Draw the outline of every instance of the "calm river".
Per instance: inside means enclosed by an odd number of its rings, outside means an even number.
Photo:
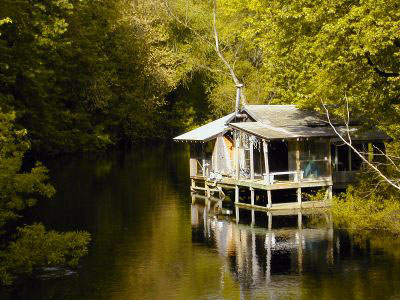
[[[151,147],[110,154],[99,157],[60,160],[48,164],[57,193],[55,198],[41,204],[34,210],[39,219],[50,229],[61,230],[85,230],[91,233],[92,239],[88,256],[82,259],[79,270],[57,269],[46,269],[36,274],[33,279],[20,282],[15,288],[1,290],[1,299],[341,299],[400,299],[400,241],[389,236],[381,235],[368,236],[334,229],[329,214],[281,216],[272,216],[272,229],[268,230],[268,217],[266,213],[256,212],[252,221],[251,212],[242,210],[238,221],[234,209],[214,203],[206,204],[200,199],[192,199],[189,189],[188,153],[182,145]]]

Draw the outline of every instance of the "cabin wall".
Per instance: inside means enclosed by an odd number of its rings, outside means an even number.
[[[213,140],[203,143],[197,143],[191,144],[190,149],[190,176],[203,176],[208,177],[210,170],[212,170],[212,158],[213,150],[215,146],[215,140]]]

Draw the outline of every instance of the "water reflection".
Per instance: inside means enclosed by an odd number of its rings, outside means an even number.
[[[88,230],[93,237],[88,256],[84,258],[75,274],[68,275],[63,269],[46,271],[45,275],[22,281],[18,286],[8,289],[0,289],[0,299],[122,299],[331,299],[400,299],[400,239],[381,233],[373,236],[362,233],[333,229],[330,214],[322,213],[313,215],[293,213],[289,215],[277,212],[273,214],[246,210],[238,210],[221,202],[206,202],[202,199],[190,198],[187,150],[156,147],[136,150],[128,153],[117,153],[101,158],[87,158],[61,163],[59,168],[52,166],[52,177],[58,192],[55,199],[38,205],[36,213],[49,229],[61,230]]]
[[[329,266],[334,264],[334,253],[338,251],[339,247],[335,248],[335,244],[340,244],[337,237],[335,242],[331,215],[326,212],[305,213],[300,211],[271,213],[248,210],[223,208],[222,202],[213,202],[202,199],[192,198],[191,212],[192,232],[192,241],[216,249],[219,255],[224,258],[226,266],[240,286],[241,290],[262,289],[268,290],[270,296],[274,296],[274,286],[278,293],[282,294],[282,287],[291,287],[293,292],[300,292],[300,276],[304,270],[305,261],[308,266],[315,264],[325,264]],[[321,257],[325,258],[322,262]]]

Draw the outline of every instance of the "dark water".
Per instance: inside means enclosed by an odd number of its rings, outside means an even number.
[[[42,204],[36,209],[40,219],[49,228],[59,230],[88,230],[92,236],[89,255],[82,259],[79,270],[57,269],[44,269],[32,279],[20,282],[15,288],[3,289],[0,294],[2,299],[400,299],[400,243],[398,239],[382,234],[369,236],[333,229],[329,213],[311,215],[272,216],[272,229],[268,230],[268,215],[260,212],[240,211],[239,221],[232,207],[191,198],[189,188],[188,154],[183,147],[175,146],[134,149],[130,152],[110,154],[101,158],[92,158],[61,160],[50,164],[52,178],[58,192],[55,199]]]

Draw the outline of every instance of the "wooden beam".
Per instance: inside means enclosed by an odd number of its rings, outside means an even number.
[[[272,213],[268,212],[268,229],[271,230],[272,228]]]
[[[191,191],[195,191],[194,190],[196,187],[195,180],[193,179],[191,179]]]
[[[205,186],[206,196],[207,198],[211,197],[211,192],[209,187],[208,186],[206,180],[205,182]]]
[[[235,176],[236,180],[239,180],[240,176],[240,172],[239,157],[239,139],[237,131],[235,131],[234,134],[234,147],[235,171]]]
[[[252,138],[250,141],[250,179],[253,180],[254,180],[254,144]]]
[[[269,190],[267,190],[267,208],[271,208],[272,206],[272,198],[271,191]]]
[[[297,199],[299,206],[300,208],[302,204],[302,201],[301,188],[298,188],[297,191]]]
[[[300,169],[301,171],[300,154],[300,143],[297,139],[296,141],[296,145],[295,154],[296,165],[297,181],[301,181],[302,177],[301,179]]]
[[[202,154],[202,173],[203,177],[206,177],[206,170],[205,165],[206,161],[205,160],[205,156],[204,143],[202,143],[202,152],[201,150]]]
[[[266,183],[269,184],[269,172],[270,174],[269,168],[268,151],[268,144],[266,140],[263,140],[263,147],[264,159],[265,171],[264,175],[266,179]]]
[[[326,189],[328,189],[328,200],[331,200],[333,195],[332,194],[333,187],[331,186],[330,186]]]
[[[235,203],[239,203],[239,188],[236,184],[235,187]]]
[[[332,181],[332,176],[333,172],[332,167],[332,161],[331,144],[329,139],[328,146],[328,158],[327,156],[328,162],[328,175],[331,179]]]

